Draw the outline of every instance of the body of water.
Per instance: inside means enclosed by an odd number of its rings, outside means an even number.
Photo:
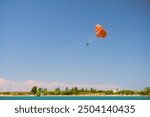
[[[41,97],[35,96],[0,96],[0,100],[150,100],[150,96],[39,96]]]

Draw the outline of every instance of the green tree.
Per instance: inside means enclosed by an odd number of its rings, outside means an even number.
[[[38,91],[41,93],[43,93],[43,89],[42,88],[38,88]]]
[[[77,87],[74,87],[70,90],[71,94],[76,95],[80,94],[79,93],[79,91]]]
[[[54,92],[55,95],[60,95],[61,92],[59,87],[55,89]]]
[[[150,95],[150,87],[145,87],[143,90],[143,94],[146,95]]]
[[[90,92],[92,93],[96,93],[96,89],[90,88]]]
[[[83,88],[79,91],[81,92],[85,92],[84,88]]]
[[[41,94],[39,90],[37,90],[36,95],[36,96],[40,96]]]
[[[47,95],[48,93],[47,89],[46,87],[43,91],[43,95]]]
[[[109,90],[105,91],[105,94],[108,95],[112,95],[113,93],[113,91],[112,90]]]
[[[66,91],[68,91],[69,90],[67,86],[65,90]]]
[[[37,88],[38,87],[34,86],[33,87],[31,90],[31,94],[36,94],[37,90]]]

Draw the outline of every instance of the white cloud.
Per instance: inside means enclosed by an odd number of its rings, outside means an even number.
[[[30,91],[33,86],[35,86],[50,89],[48,90],[54,89],[58,87],[62,89],[65,89],[66,87],[71,88],[71,87],[86,88],[93,88],[102,90],[111,89],[115,89],[119,88],[119,86],[110,84],[69,84],[57,82],[40,82],[33,80],[28,80],[23,82],[19,82],[7,80],[3,78],[0,78],[0,91]]]

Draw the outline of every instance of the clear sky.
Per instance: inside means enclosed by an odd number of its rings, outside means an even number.
[[[0,73],[1,85],[3,80],[14,82],[22,82],[30,80],[46,83],[55,82],[67,84],[76,84],[80,85],[84,84],[88,84],[92,86],[98,84],[105,84],[117,86],[120,88],[135,89],[142,89],[147,86],[150,86],[150,3],[146,0],[72,0],[1,0],[0,3]],[[96,24],[101,24],[107,32],[107,37],[104,39],[98,39],[92,43],[87,48],[86,43],[90,37],[94,30]]]

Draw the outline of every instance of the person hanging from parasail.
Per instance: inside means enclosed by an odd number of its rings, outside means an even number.
[[[95,34],[98,39],[102,38],[103,40],[105,38],[107,34],[106,33],[106,32],[102,26],[98,24],[95,26]],[[85,45],[89,46],[90,42],[89,42]]]

